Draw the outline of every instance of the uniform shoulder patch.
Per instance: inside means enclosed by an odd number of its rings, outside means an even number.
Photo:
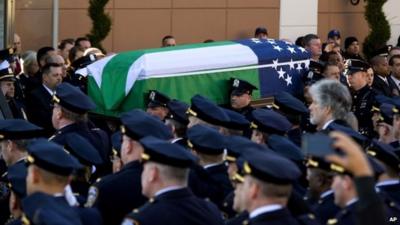
[[[85,207],[92,207],[96,201],[98,196],[99,192],[98,188],[94,186],[92,186],[89,188],[87,200],[85,204]]]

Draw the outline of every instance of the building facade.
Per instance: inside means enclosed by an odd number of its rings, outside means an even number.
[[[220,40],[228,40],[252,37],[256,27],[261,26],[267,27],[270,38],[284,38],[294,41],[297,36],[309,33],[318,33],[324,41],[328,31],[333,28],[341,30],[342,38],[349,36],[356,36],[362,41],[367,34],[369,29],[364,16],[364,0],[357,6],[350,5],[350,0],[110,0],[106,9],[112,19],[112,30],[102,44],[108,52],[115,52],[145,48],[160,47],[162,36],[169,35],[175,36],[178,44],[201,42],[207,39]],[[52,0],[18,0],[16,3],[15,30],[23,38],[23,50],[36,50],[41,46],[52,44]],[[87,34],[91,27],[91,21],[87,14],[88,0],[59,0],[59,39],[74,38]],[[400,0],[389,0],[385,7],[386,14],[392,27],[392,38],[389,43],[394,43],[400,33],[400,19],[394,10],[400,8]]]

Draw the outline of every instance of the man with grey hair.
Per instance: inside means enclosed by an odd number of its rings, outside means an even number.
[[[309,107],[310,111],[310,120],[311,124],[316,125],[318,130],[323,130],[327,129],[329,125],[333,122],[343,125],[347,126],[346,118],[351,109],[352,103],[352,99],[349,90],[344,85],[337,81],[333,80],[328,80],[324,79],[312,85],[309,90],[310,95],[312,99],[312,103]]]

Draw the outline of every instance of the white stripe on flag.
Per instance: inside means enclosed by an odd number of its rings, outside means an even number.
[[[175,74],[187,72],[204,71],[204,70],[217,69],[255,65],[258,64],[258,58],[249,47],[239,44],[234,44],[230,45],[225,45],[201,48],[187,49],[174,51],[160,52],[145,54],[144,57],[144,69],[139,75],[138,79],[149,78],[155,75],[170,74]]]
[[[282,66],[290,65],[291,62],[282,62],[284,63],[271,64],[257,65],[238,67],[236,67],[224,69],[220,69],[203,71],[189,72],[187,73],[169,74],[153,75],[139,78],[139,80],[142,80],[154,78],[175,77],[181,76],[198,75],[206,74],[211,73],[218,73],[223,72],[238,71],[243,70],[258,69],[271,67]],[[295,61],[296,64],[305,63],[306,66],[302,69],[306,69],[309,62],[309,59],[305,60],[301,60]]]

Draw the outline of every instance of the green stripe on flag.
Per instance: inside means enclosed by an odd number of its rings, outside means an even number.
[[[229,84],[228,80],[233,77],[246,80],[253,84],[259,89],[259,83],[258,69],[251,69],[249,70],[234,71],[218,73],[211,73],[200,75],[177,76],[165,78],[155,78],[144,80],[138,80],[129,94],[121,104],[121,106],[117,111],[106,113],[106,114],[111,115],[118,111],[123,112],[128,111],[134,108],[145,108],[147,91],[154,89],[166,94],[170,97],[189,103],[192,96],[196,94],[200,94],[207,97],[218,104],[224,104],[228,103],[230,99],[229,92]],[[257,100],[260,96],[259,90],[253,91],[253,98]],[[178,99],[177,96],[181,96]]]

